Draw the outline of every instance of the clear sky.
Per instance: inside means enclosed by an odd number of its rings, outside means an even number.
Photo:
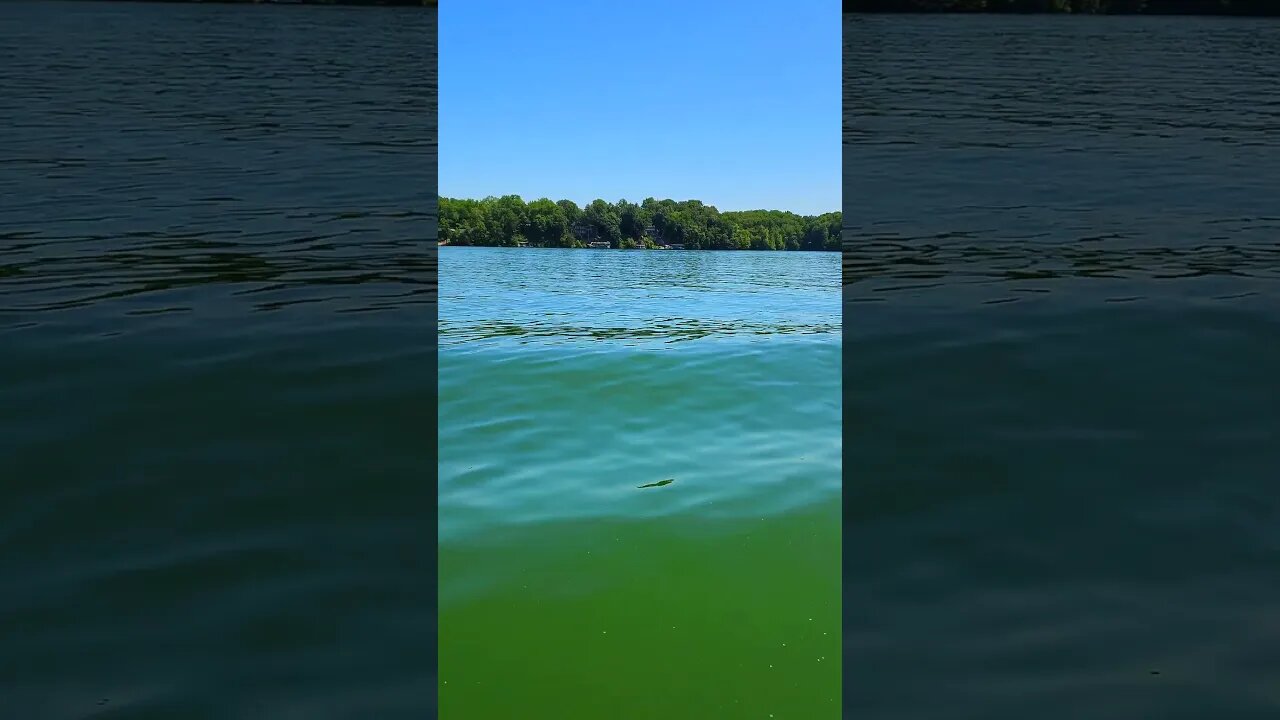
[[[519,194],[527,201],[541,197],[587,202],[593,199],[642,201],[645,197],[701,200],[722,210],[777,209],[812,215],[841,209],[841,14],[836,0],[749,0],[454,0],[440,3],[439,44],[440,88],[440,193],[451,198]]]

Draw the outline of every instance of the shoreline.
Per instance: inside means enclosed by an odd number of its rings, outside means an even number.
[[[719,248],[666,248],[662,247],[646,248],[637,247],[623,248],[562,247],[542,246],[488,245],[468,245],[437,241],[437,248],[449,247],[458,248],[526,250],[564,250],[587,251],[667,252],[705,252],[750,253],[754,252],[765,253],[841,253],[842,249],[805,249],[787,250]]]
[[[842,244],[842,211],[806,216],[783,210],[722,211],[697,199],[682,200],[647,198],[638,203],[624,199],[613,202],[597,199],[582,206],[568,199],[555,200],[544,197],[528,201],[517,195],[475,199],[440,196],[438,207],[440,245],[503,247],[545,247],[601,249],[811,251],[840,251]]]

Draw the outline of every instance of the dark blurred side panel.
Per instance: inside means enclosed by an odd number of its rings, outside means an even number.
[[[425,718],[435,712],[436,138],[436,11],[434,7],[246,7],[215,3],[0,2],[0,433],[0,717],[36,720],[71,718]]]
[[[1271,99],[1280,46],[1273,20],[1212,15],[916,14],[849,13],[844,16],[844,697],[846,717],[904,720],[1198,718],[1257,719],[1280,716],[1280,693],[1274,681],[1280,637],[1273,611],[1280,569],[1280,436],[1280,214],[1273,195],[1280,182],[1280,107]],[[857,3],[867,9],[947,8],[955,3]],[[1232,2],[1218,9],[1242,12],[1257,5]],[[1152,0],[1148,14],[1174,7]]]

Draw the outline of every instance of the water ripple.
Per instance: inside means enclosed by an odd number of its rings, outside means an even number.
[[[197,313],[248,288],[263,295],[245,309],[276,310],[299,305],[298,295],[342,313],[424,306],[435,301],[435,199],[421,179],[435,164],[437,138],[421,118],[435,118],[436,78],[419,71],[386,72],[378,67],[434,67],[426,15],[415,8],[360,15],[358,10],[239,9],[187,5],[139,14],[113,5],[66,3],[53,12],[36,3],[6,3],[6,41],[0,48],[0,78],[5,88],[5,133],[0,142],[0,194],[6,198],[0,221],[0,312],[26,328],[44,313],[83,309],[126,317],[184,309]],[[357,46],[339,16],[387,39],[375,48]],[[67,37],[79,38],[82,55],[71,63],[64,48]],[[208,290],[200,298],[174,303],[175,290]],[[132,47],[105,60],[109,48]],[[287,11],[288,23],[269,22]]]
[[[0,468],[0,603],[4,640],[0,645],[0,715],[6,717],[424,717],[435,707],[433,571],[416,566],[434,496],[422,434],[434,404],[436,65],[434,11],[177,3],[24,2],[0,2]]]
[[[1280,181],[1280,106],[1273,89],[1280,44],[1274,19],[1008,16],[845,17],[844,262],[847,463],[844,489],[845,652],[863,660],[845,683],[846,714],[913,718],[1268,717],[1280,702],[1258,637],[1280,562],[1280,509],[1274,501],[1280,337],[1280,216],[1274,196]]]
[[[695,524],[715,518],[778,518],[803,509],[828,506],[840,494],[840,314],[836,257],[828,253],[627,252],[443,247],[440,336],[440,512],[442,545],[466,546],[506,527],[553,527],[590,520],[611,524],[641,518],[683,518]],[[636,486],[675,477],[669,488],[640,492]]]

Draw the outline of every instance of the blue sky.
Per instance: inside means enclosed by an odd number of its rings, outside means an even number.
[[[725,2],[720,0],[452,0],[440,3],[439,44],[440,86],[440,193],[451,198],[517,194],[529,200],[544,196],[583,203],[595,199],[640,201],[647,197],[702,200],[723,210],[778,209],[813,214],[841,209],[841,15],[835,0]]]

